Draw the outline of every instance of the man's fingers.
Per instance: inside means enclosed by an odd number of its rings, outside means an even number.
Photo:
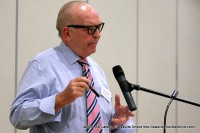
[[[135,114],[129,111],[128,113],[127,111],[127,116],[131,117],[135,116]]]
[[[79,87],[89,90],[89,88],[90,90],[89,85],[91,81],[89,80],[85,77],[79,77],[74,79],[71,81],[75,83],[77,87]]]
[[[125,123],[128,119],[128,117],[122,117],[120,118],[112,118],[112,122],[113,122],[118,125],[121,125]]]
[[[71,81],[78,82],[84,82],[88,84],[90,84],[90,80],[89,80],[85,77],[78,77],[74,79]]]
[[[133,117],[134,115],[134,113],[130,111],[129,107],[127,105],[125,108],[126,115],[130,117]]]
[[[120,99],[120,97],[117,93],[115,96],[115,106],[121,106]]]
[[[77,82],[77,87],[82,88],[89,90],[89,84],[85,82]]]

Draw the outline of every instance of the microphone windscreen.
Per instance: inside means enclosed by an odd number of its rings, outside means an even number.
[[[124,75],[124,71],[122,69],[120,65],[117,65],[112,68],[114,76],[116,79],[119,77]]]

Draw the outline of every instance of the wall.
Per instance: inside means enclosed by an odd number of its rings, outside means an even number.
[[[129,82],[148,88],[171,95],[175,88],[180,92],[178,97],[196,102],[200,102],[198,85],[200,77],[200,73],[199,69],[200,61],[198,58],[200,55],[200,29],[199,25],[200,21],[200,0],[126,0],[126,2],[119,0],[88,0],[89,3],[97,9],[100,14],[102,20],[105,24],[99,44],[97,52],[92,56],[104,70],[111,90],[113,95],[117,93],[121,95],[122,104],[126,104],[112,72],[112,67],[116,65],[121,65]],[[0,128],[0,132],[5,133],[28,133],[28,130],[18,130],[13,128],[9,121],[9,113],[10,107],[15,95],[19,81],[28,62],[34,55],[50,47],[56,46],[60,41],[55,27],[57,14],[60,8],[68,0],[62,1],[50,0],[2,0],[0,6],[0,20],[1,18],[0,29],[1,52],[0,61],[0,92],[1,101],[0,108],[0,115],[1,121]],[[137,133],[158,133],[162,132],[162,128],[155,129],[151,126],[163,126],[164,112],[169,100],[169,99],[143,92],[134,90],[132,93],[138,108],[133,119],[139,127],[137,129]],[[200,130],[199,117],[199,108],[185,103],[174,101],[170,107],[167,118],[167,125],[194,126],[191,128],[166,128],[169,133],[195,133]],[[143,127],[149,125],[149,129]]]

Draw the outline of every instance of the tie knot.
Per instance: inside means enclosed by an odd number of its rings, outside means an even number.
[[[82,66],[89,65],[87,60],[85,59],[80,58],[77,62]]]

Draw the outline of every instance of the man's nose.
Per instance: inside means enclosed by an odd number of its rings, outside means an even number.
[[[97,28],[95,32],[93,34],[94,39],[95,38],[99,38],[100,36],[100,32],[98,28]]]

